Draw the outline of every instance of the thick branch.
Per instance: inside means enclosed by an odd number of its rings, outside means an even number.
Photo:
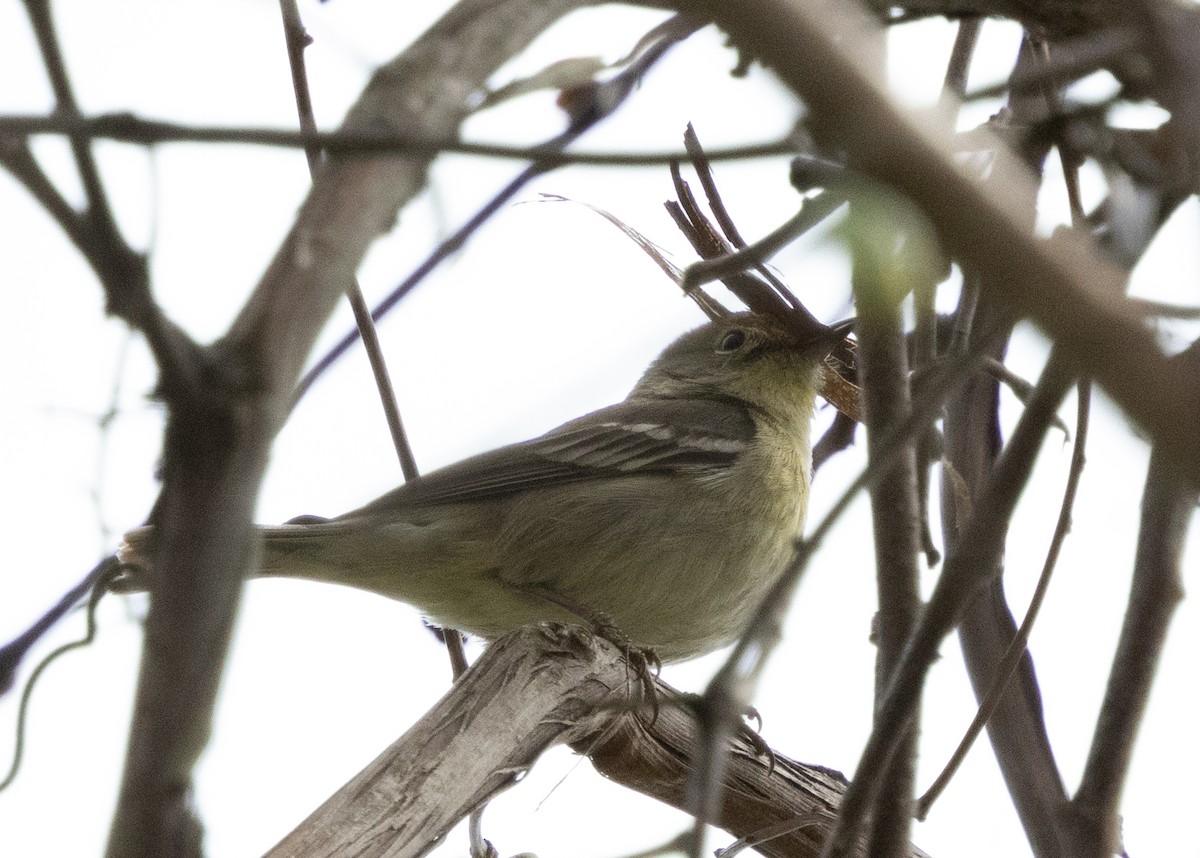
[[[682,809],[700,729],[694,713],[676,691],[658,682],[661,703],[658,717],[650,724],[647,706],[634,715],[640,684],[630,681],[629,666],[613,646],[575,627],[544,624],[525,628],[495,642],[430,712],[268,853],[268,858],[343,856],[419,856],[431,849],[459,819],[497,792],[513,784],[544,749],[563,741],[589,756],[603,775]],[[774,766],[743,737],[734,741],[724,783],[724,801],[719,824],[740,838],[792,818],[801,826],[756,848],[767,856],[815,856],[846,783],[839,773],[775,756]],[[905,854],[924,855],[914,848]]]
[[[594,728],[596,713],[606,706],[619,709],[627,704],[627,667],[614,647],[600,644],[577,628],[548,625],[527,627],[496,642],[455,684],[449,693],[415,725],[267,854],[269,858],[341,856],[400,858],[425,854],[463,817],[498,792],[514,784],[545,748],[564,739],[584,735]]]
[[[241,579],[252,562],[256,544],[250,519],[272,439],[288,409],[295,381],[312,344],[373,239],[393,224],[399,208],[421,190],[430,158],[379,156],[354,160],[333,160],[321,170],[290,234],[229,333],[196,361],[197,389],[163,391],[171,408],[166,441],[164,488],[156,509],[155,567],[159,570],[149,615],[127,763],[108,848],[111,857],[199,855],[199,826],[188,805],[192,769],[208,738],[213,704],[239,599]],[[396,60],[379,70],[346,120],[348,129],[385,127],[441,139],[452,135],[469,111],[469,99],[494,70],[564,13],[587,3],[583,0],[467,0],[446,16]]]
[[[677,0],[678,7],[711,17],[743,48],[776,71],[805,101],[813,129],[836,150],[845,151],[851,167],[896,188],[919,204],[955,257],[988,276],[984,286],[993,297],[1016,314],[1029,317],[1050,334],[1076,368],[1095,378],[1132,418],[1149,432],[1191,486],[1200,486],[1200,425],[1193,418],[1200,410],[1200,380],[1168,361],[1128,300],[1121,295],[1125,274],[1098,254],[1090,239],[1064,230],[1047,241],[1032,237],[1026,224],[1037,199],[1028,170],[996,138],[986,186],[953,156],[954,142],[948,121],[943,116],[904,112],[892,103],[868,45],[881,36],[879,26],[847,0],[747,0],[736,5],[704,0]]]

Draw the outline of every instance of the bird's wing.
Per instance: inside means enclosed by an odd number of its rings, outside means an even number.
[[[736,400],[723,401],[707,400],[685,400],[625,401],[574,420],[538,438],[474,456],[403,485],[343,518],[382,513],[413,506],[468,502],[501,497],[528,490],[635,473],[707,472],[718,473],[732,465],[754,438],[755,426],[746,405]]]

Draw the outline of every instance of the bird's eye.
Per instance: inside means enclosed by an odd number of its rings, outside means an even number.
[[[733,329],[724,334],[718,346],[717,351],[721,353],[730,353],[735,351],[742,347],[746,341],[746,335],[744,331],[737,329]]]

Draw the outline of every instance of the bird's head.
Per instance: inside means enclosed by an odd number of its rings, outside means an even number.
[[[645,373],[630,397],[737,399],[766,412],[791,411],[799,405],[809,409],[819,386],[818,368],[823,358],[846,333],[845,326],[828,327],[814,321],[788,326],[759,314],[741,313],[705,325],[683,335],[665,349]]]

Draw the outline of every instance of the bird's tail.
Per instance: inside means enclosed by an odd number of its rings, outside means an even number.
[[[121,565],[121,571],[118,577],[114,579],[110,586],[113,591],[126,593],[135,592],[142,592],[148,589],[151,572],[151,559],[153,527],[145,526],[126,533],[116,551],[116,556]]]
[[[326,565],[324,557],[330,534],[340,530],[337,524],[315,517],[307,517],[284,525],[258,528],[263,540],[258,566],[252,574],[257,577],[294,577],[322,579],[328,577],[320,573]],[[154,527],[145,526],[127,532],[115,553],[122,566],[122,573],[112,584],[111,589],[117,592],[142,592],[148,590],[154,573],[153,566]]]

